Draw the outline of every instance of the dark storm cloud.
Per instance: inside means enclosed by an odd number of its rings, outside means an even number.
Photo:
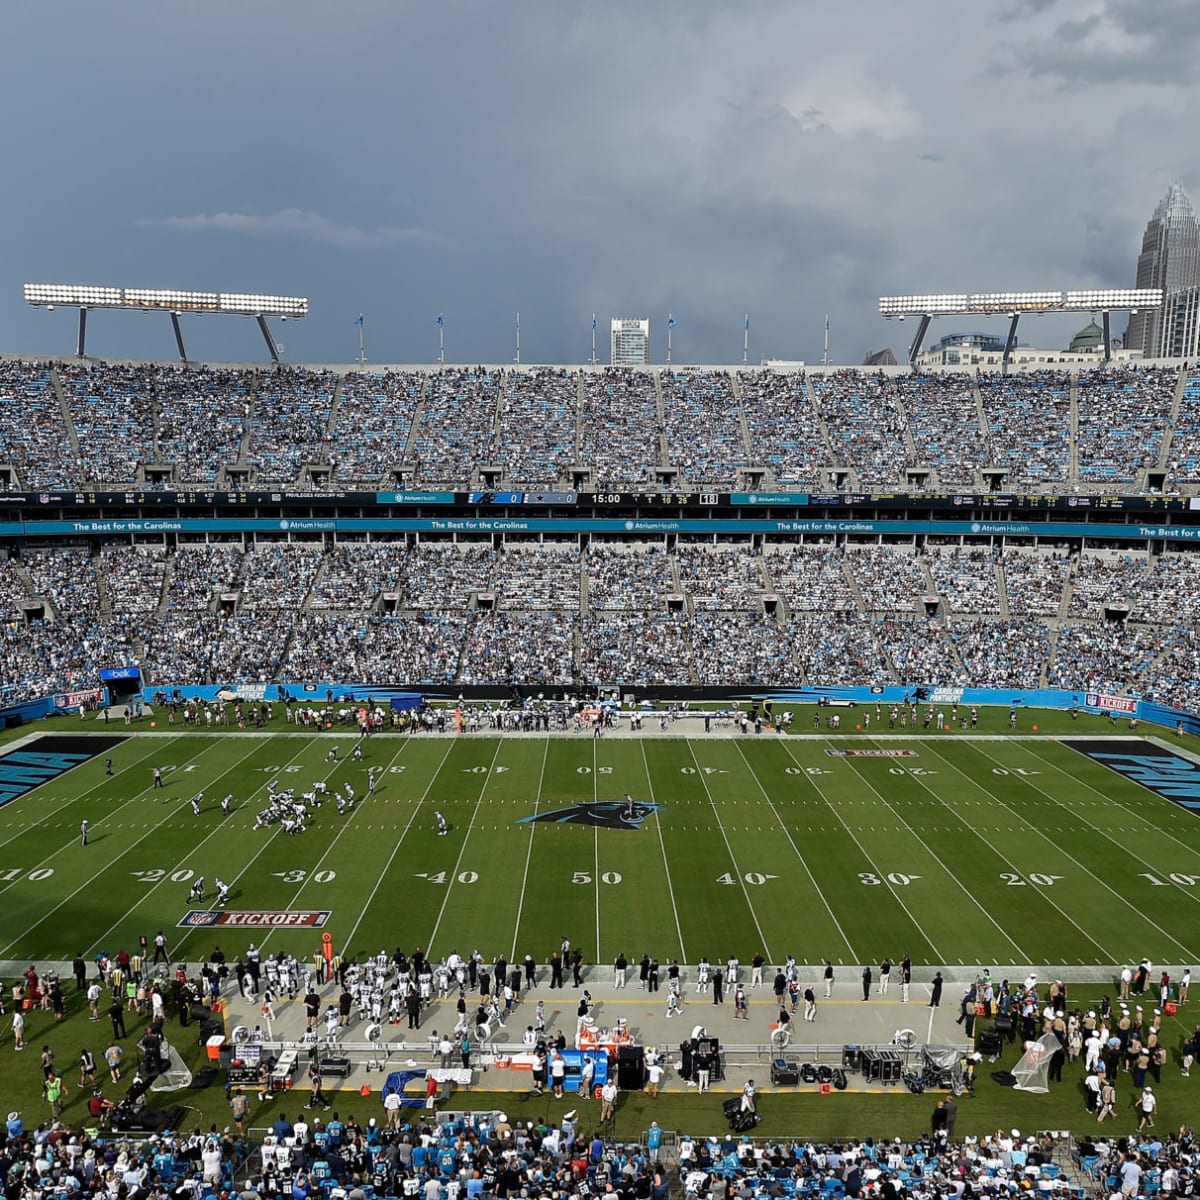
[[[603,332],[610,315],[650,315],[657,358],[662,358],[667,311],[677,315],[676,360],[740,362],[745,313],[751,313],[751,357],[820,358],[825,314],[830,313],[833,356],[845,362],[898,337],[875,312],[882,292],[1130,284],[1142,226],[1169,181],[1199,182],[1191,112],[1198,110],[1192,4],[1119,0],[1025,0],[1000,7],[849,0],[835,7],[675,0],[592,9],[552,2],[402,6],[380,0],[335,7],[308,0],[162,5],[143,0],[104,9],[67,0],[62,7],[16,6],[8,16],[9,41],[30,51],[10,57],[0,83],[7,187],[0,198],[0,255],[10,269],[0,299],[0,350],[52,353],[71,347],[71,316],[25,310],[18,291],[21,278],[307,294],[313,313],[286,333],[288,358],[345,362],[357,351],[356,314],[364,312],[373,361],[428,361],[436,353],[435,313],[445,312],[448,357],[460,361],[509,361],[518,309],[526,362],[586,358],[593,311]],[[97,314],[91,341],[97,353],[164,355],[173,345],[160,322]],[[207,320],[195,323],[194,353],[226,359],[259,354],[254,328]],[[53,45],[53,88],[40,51]]]

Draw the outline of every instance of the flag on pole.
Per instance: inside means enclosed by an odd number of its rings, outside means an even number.
[[[750,315],[746,314],[745,321],[745,331],[749,333],[750,325],[750,321],[749,316]]]
[[[355,325],[360,327],[364,325],[364,315],[360,312],[354,322]]]
[[[673,315],[668,314],[668,328],[674,328],[677,326],[677,322]]]
[[[436,318],[436,325],[440,327],[444,325],[444,314],[439,313]]]
[[[597,321],[596,314],[593,313],[592,318],[592,329],[594,332],[597,328]]]
[[[825,320],[825,331],[828,335],[830,328],[830,318],[827,312]]]
[[[515,328],[519,333],[520,327],[520,317],[519,313],[516,314]]]

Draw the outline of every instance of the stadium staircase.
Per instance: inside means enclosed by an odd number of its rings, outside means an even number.
[[[406,456],[411,455],[412,449],[415,445],[419,430],[425,414],[426,398],[433,385],[433,376],[431,372],[426,376],[424,385],[414,407],[412,422],[407,433]],[[408,485],[415,488],[421,486],[418,469],[414,469],[411,479]]]
[[[250,430],[257,404],[258,381],[260,377],[258,372],[253,372],[246,400],[246,413],[243,423],[243,431],[240,441],[237,458],[234,465],[242,471],[241,479],[246,483],[250,483],[249,460],[249,454]],[[231,482],[226,472],[225,486],[229,486]]]
[[[903,422],[904,428],[904,438],[906,453],[906,461],[919,468],[921,464],[918,459],[917,448],[910,429],[910,418],[901,396],[897,393],[892,397]],[[931,475],[935,472],[930,467]]]
[[[572,463],[584,466],[582,452],[582,426],[585,403],[584,372],[580,371],[577,375],[577,388],[575,414],[575,439]]]
[[[1003,560],[998,560],[994,565],[997,582],[997,591],[1000,619],[1007,620],[1011,616],[1007,595],[1006,574],[1003,568]]]
[[[91,558],[90,562],[96,582],[100,616],[105,623],[111,622],[113,615],[113,608],[103,566],[103,557],[97,545]]]
[[[1158,462],[1156,466],[1158,470],[1167,471],[1171,460],[1171,450],[1174,433],[1178,420],[1186,390],[1190,371],[1181,368],[1178,375],[1177,384],[1168,422],[1162,440]]]
[[[836,457],[828,428],[823,418],[809,377],[806,373],[803,379],[803,387],[811,411],[819,429],[823,445],[826,452],[825,461],[832,465],[836,464]],[[826,491],[830,481],[825,478],[819,478],[817,491]],[[861,596],[859,602],[861,608]]]
[[[1068,472],[1066,483],[1070,488],[1077,488],[1079,481],[1079,393],[1078,374],[1071,376],[1069,391],[1070,431],[1070,456]]]
[[[318,587],[330,564],[330,547],[327,547],[319,562],[317,570],[314,574],[309,588],[300,607],[300,614],[306,614],[312,610]]]
[[[661,372],[655,370],[653,374],[655,397],[657,426],[660,431],[659,436],[659,455],[658,462],[651,467],[659,467],[670,464],[670,455],[666,432],[665,402],[662,389]]]
[[[51,372],[51,379],[55,394],[58,400],[75,464],[81,463],[82,459],[77,432],[74,426],[72,416],[63,391],[57,369],[53,368]]]
[[[736,371],[730,371],[728,375],[732,394],[736,403],[738,422],[741,433],[741,439],[747,465],[751,463],[752,449],[752,441],[749,427],[746,419],[741,392]]]
[[[337,477],[339,468],[334,461],[336,423],[342,392],[344,376],[340,371],[336,376],[330,401],[329,414],[326,428],[327,440],[327,450],[326,459],[330,469],[327,476],[328,484],[332,488]]]
[[[160,597],[154,612],[154,620],[158,621],[164,616],[168,609],[172,590],[175,566],[175,553],[168,553],[165,560]]]
[[[978,382],[979,377],[977,372],[972,382],[972,393],[974,398],[983,451],[980,457],[981,462],[992,465],[992,454],[990,436],[990,430]],[[982,491],[987,491],[986,481],[979,476],[978,468],[976,468],[977,487]]]

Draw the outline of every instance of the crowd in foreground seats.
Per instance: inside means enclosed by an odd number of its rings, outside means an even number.
[[[564,369],[545,369],[530,373],[509,373],[504,380],[493,460],[508,465],[508,483],[519,489],[545,489],[566,481],[568,468],[577,462],[576,429],[578,377]]]

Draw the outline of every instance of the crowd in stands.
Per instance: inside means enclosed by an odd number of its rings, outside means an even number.
[[[510,542],[316,543],[107,544],[98,554],[88,546],[25,546],[0,569],[9,698],[96,686],[95,668],[136,659],[154,684],[300,681],[329,675],[371,683],[553,683],[619,681],[631,684],[929,684],[1133,692],[1161,702],[1196,704],[1199,653],[1192,623],[1200,598],[1200,561],[1185,553],[1145,557],[1101,550],[1078,554],[1015,548],[1000,554],[985,546],[716,543],[682,538],[675,544]],[[1128,605],[1128,619],[1113,619],[1113,605]]]
[[[827,428],[836,464],[855,468],[860,486],[888,491],[898,489],[903,479],[908,454],[904,421],[896,402],[895,394],[885,377],[852,371],[840,371],[809,377],[819,414]]]
[[[822,466],[833,461],[829,446],[808,393],[805,375],[793,372],[743,371],[736,376],[749,440],[751,465],[771,468],[777,487],[802,491],[821,490]]]
[[[622,609],[651,610],[661,607],[665,596],[676,591],[670,560],[663,546],[653,544],[592,542],[586,558],[588,606],[594,610]]]
[[[564,479],[570,466],[577,462],[577,438],[578,377],[564,369],[544,369],[530,373],[508,373],[503,383],[495,452],[490,459],[508,466],[508,482],[517,489],[545,489]]]
[[[1014,549],[1005,550],[999,557],[1004,577],[1007,602],[1010,613],[1046,617],[1057,616],[1063,601],[1069,573],[1069,562],[1066,554],[1058,551]]]
[[[757,606],[766,589],[759,556],[748,552],[745,546],[717,543],[681,541],[677,548],[678,573],[681,591],[690,598],[696,609],[747,610]]]
[[[834,468],[850,468],[847,488],[895,490],[913,483],[908,472],[934,471],[922,485],[967,492],[983,486],[982,471],[1000,470],[1008,490],[1058,487],[1072,481],[1085,489],[1130,488],[1163,463],[1168,486],[1200,480],[1200,373],[1185,376],[1178,414],[1173,412],[1181,375],[1176,368],[1120,367],[1069,374],[1051,370],[996,374],[877,372],[856,369],[776,370],[444,367],[421,371],[218,368],[185,364],[47,363],[0,360],[0,469],[11,467],[22,487],[313,486],[394,487],[398,469],[414,472],[407,485],[443,489],[470,488],[483,465],[502,474],[506,486],[520,490],[570,486],[569,467],[590,468],[595,488],[635,490],[663,486],[739,488],[745,468],[767,470],[766,487],[818,491]],[[682,473],[673,483],[655,474],[667,466]]]
[[[291,368],[260,375],[252,411],[248,421],[248,461],[261,481],[272,484],[298,479],[302,467],[311,464],[327,464],[330,458],[329,418],[337,376],[331,372]]]
[[[976,469],[988,465],[987,443],[981,428],[972,377],[958,374],[930,375],[913,373],[894,377],[889,383],[893,393],[902,405],[914,449],[914,465],[936,468],[938,482],[943,490],[973,491],[978,485]]]
[[[428,383],[428,374],[402,371],[379,373],[350,371],[342,377],[331,438],[331,453],[336,462],[339,483],[371,487],[388,480],[388,474],[408,461],[410,433],[417,409]]]
[[[72,452],[65,418],[52,382],[51,369],[45,364],[15,360],[0,360],[0,461],[13,467],[21,483],[30,490],[62,486],[79,479],[78,465]]]
[[[1078,383],[1078,418],[1077,422],[1078,472],[1081,480],[1108,483],[1129,483],[1135,480],[1139,470],[1158,466],[1164,433],[1169,424],[1178,378],[1177,369],[1141,367],[1081,373]]]
[[[451,490],[473,480],[477,466],[494,463],[494,440],[498,402],[502,380],[500,373],[480,368],[443,370],[432,377],[419,425],[410,446],[424,485]]]
[[[136,477],[139,463],[154,460],[155,425],[154,380],[157,370],[149,366],[134,366],[74,364],[57,368],[57,373],[77,441],[80,478],[82,483],[96,485],[103,481],[132,482]]]
[[[1057,372],[1043,371],[1016,375],[980,375],[978,385],[987,422],[990,466],[1007,470],[1009,483],[1014,486],[1033,487],[1060,484],[1068,478],[1071,456],[1070,390],[1068,377]]]
[[[689,372],[665,372],[662,378],[663,401],[668,458],[672,465],[681,468],[685,479],[691,487],[714,486],[736,479],[749,461],[740,412],[730,376],[723,372]]]
[[[651,467],[661,459],[662,420],[659,415],[655,378],[645,373],[611,368],[601,372],[587,371],[582,374],[583,394],[579,425],[580,462],[591,467],[595,490],[643,488],[655,483]]]

